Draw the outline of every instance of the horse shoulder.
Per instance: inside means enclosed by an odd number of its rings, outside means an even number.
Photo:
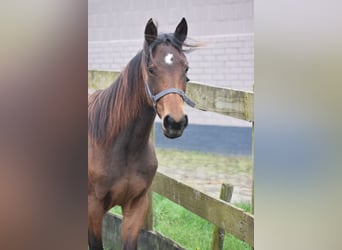
[[[143,149],[142,150],[139,158],[135,160],[134,167],[136,170],[139,176],[145,180],[148,185],[150,185],[157,170],[158,164],[157,158],[156,155],[153,144],[150,141],[147,146]]]

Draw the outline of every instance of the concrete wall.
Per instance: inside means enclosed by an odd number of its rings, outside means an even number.
[[[189,76],[191,80],[206,82],[214,85],[247,90],[252,90],[254,75],[253,10],[253,1],[249,0],[234,1],[230,0],[139,0],[114,1],[104,0],[89,0],[88,16],[89,28],[88,32],[89,36],[88,67],[92,69],[121,70],[134,55],[142,48],[144,27],[148,19],[152,17],[159,23],[158,30],[164,32],[173,32],[176,26],[183,16],[187,19],[189,27],[189,37],[195,41],[208,42],[206,46],[188,55],[190,67]]]

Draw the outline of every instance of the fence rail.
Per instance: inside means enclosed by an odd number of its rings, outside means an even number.
[[[187,85],[187,94],[196,104],[196,108],[202,110],[210,111],[222,114],[251,122],[254,121],[254,93],[250,92],[237,90],[233,89],[210,86],[203,83],[197,82],[188,82]]]
[[[224,229],[226,233],[229,233],[252,246],[254,245],[254,216],[224,201],[211,197],[183,183],[158,172],[157,172],[152,185],[152,190],[187,209],[193,213],[216,225],[218,227]]]

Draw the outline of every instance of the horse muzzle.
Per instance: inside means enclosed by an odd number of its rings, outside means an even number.
[[[163,120],[163,124],[162,129],[165,136],[171,139],[173,139],[179,137],[183,134],[184,129],[188,126],[188,119],[187,115],[185,115],[180,119],[182,120],[177,121],[169,115],[166,115]]]
[[[165,136],[169,138],[175,138],[180,137],[183,133],[184,129],[188,126],[188,119],[187,115],[183,115],[180,119],[176,119],[169,114],[164,116],[163,121],[162,129]],[[195,103],[188,97],[186,95],[182,90],[176,88],[172,88],[166,89],[162,91],[155,95],[153,95],[147,82],[145,84],[147,92],[152,101],[155,112],[157,112],[157,102],[163,97],[170,94],[178,94],[182,99],[185,102],[190,106],[193,107],[195,106]]]

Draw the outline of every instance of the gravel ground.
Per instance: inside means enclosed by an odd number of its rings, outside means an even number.
[[[157,152],[159,163],[158,171],[193,187],[207,194],[217,198],[219,195],[222,183],[228,183],[233,185],[234,189],[231,202],[233,203],[240,202],[251,202],[252,198],[252,162],[250,158],[236,158],[196,152],[169,151],[164,149],[157,149]]]
[[[220,193],[221,185],[223,183],[228,183],[233,185],[234,189],[231,201],[232,203],[243,202],[251,202],[252,192],[252,179],[250,175],[244,173],[240,174],[228,175],[211,173],[209,174],[203,171],[191,171],[191,172],[179,169],[172,169],[160,166],[158,170],[162,173],[172,177],[189,185],[211,196],[218,198]]]

